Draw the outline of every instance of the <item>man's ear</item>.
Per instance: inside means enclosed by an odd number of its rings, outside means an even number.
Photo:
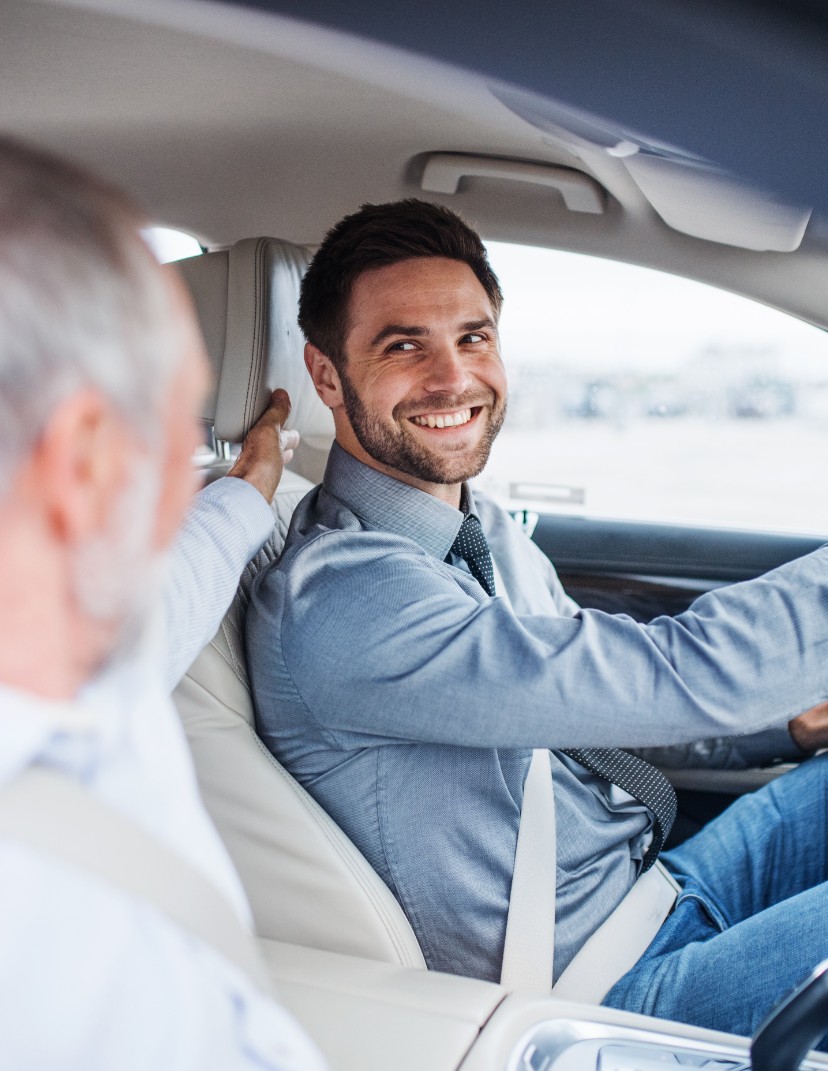
[[[328,408],[335,409],[343,405],[342,391],[340,378],[333,364],[327,356],[310,343],[306,343],[304,351],[304,360],[319,397]]]
[[[62,541],[75,543],[106,528],[115,501],[124,486],[130,458],[131,438],[122,421],[99,391],[88,388],[76,392],[59,404],[52,413],[31,456],[31,475],[39,488],[53,534]]]

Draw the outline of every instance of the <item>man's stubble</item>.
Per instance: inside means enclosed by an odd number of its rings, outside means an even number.
[[[393,421],[400,421],[411,415],[427,412],[453,411],[480,406],[488,407],[489,417],[485,433],[471,455],[452,458],[449,453],[443,454],[432,451],[394,427],[383,423],[365,406],[344,369],[339,372],[345,410],[357,440],[368,455],[383,465],[428,483],[449,485],[461,483],[479,474],[486,465],[493,443],[501,429],[506,413],[506,399],[498,401],[493,392],[482,398],[480,392],[470,391],[460,395],[433,395],[424,401],[407,402],[396,406],[392,414]]]

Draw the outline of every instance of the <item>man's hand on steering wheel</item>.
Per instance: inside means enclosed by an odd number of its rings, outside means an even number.
[[[813,751],[828,747],[828,701],[814,707],[788,722],[788,729],[795,743],[804,751]]]

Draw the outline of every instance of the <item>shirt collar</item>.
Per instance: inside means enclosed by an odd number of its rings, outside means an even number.
[[[461,496],[462,510],[456,509],[429,494],[374,469],[355,458],[334,441],[330,453],[322,486],[325,491],[345,504],[367,529],[388,532],[417,542],[425,551],[439,560],[445,559],[457,535],[466,513],[476,513],[472,490],[464,483]]]

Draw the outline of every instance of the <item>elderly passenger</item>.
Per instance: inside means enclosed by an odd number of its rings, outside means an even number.
[[[164,618],[154,617],[167,552],[191,503],[191,455],[199,437],[198,412],[208,377],[202,346],[184,291],[171,272],[159,269],[139,235],[140,214],[120,193],[69,165],[3,138],[0,142],[0,570],[0,824],[16,791],[46,770],[83,789],[93,811],[132,824],[191,869],[226,901],[240,928],[251,922],[241,885],[199,799],[189,754],[168,691],[216,628],[246,563],[268,536],[274,520],[268,505],[282,471],[278,431],[288,412],[287,396],[280,393],[247,444],[234,474],[200,493],[175,550]],[[93,1069],[319,1068],[322,1062],[299,1028],[239,966],[143,898],[31,843],[6,822],[0,833],[0,1066],[6,1068]],[[48,829],[63,817],[34,794]],[[78,829],[81,846],[92,833]]]

